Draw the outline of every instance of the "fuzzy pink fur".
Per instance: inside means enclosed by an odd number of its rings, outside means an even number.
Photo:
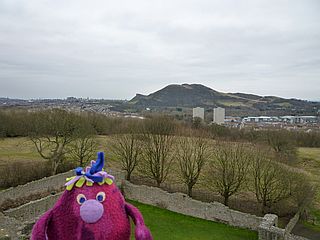
[[[84,186],[80,188],[75,187],[70,191],[65,191],[51,210],[45,213],[37,222],[33,228],[31,240],[53,240],[57,239],[62,240],[68,240],[72,239],[79,240],[129,240],[131,232],[129,216],[133,218],[133,220],[136,225],[135,236],[137,240],[153,240],[150,232],[145,225],[141,214],[137,208],[125,202],[124,198],[118,189],[114,184],[110,185],[104,184],[101,186],[95,183],[94,186]],[[80,204],[78,204],[77,199],[78,194],[84,194],[87,200],[92,199],[96,199],[96,194],[102,191],[105,192],[106,198],[102,203],[104,210],[102,217],[95,223],[85,223],[80,216]]]

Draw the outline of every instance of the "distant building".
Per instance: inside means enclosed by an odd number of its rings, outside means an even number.
[[[225,118],[225,110],[224,108],[218,107],[219,108],[214,108],[213,111],[213,122],[217,124],[224,124]]]
[[[315,116],[282,116],[278,117],[274,116],[268,116],[250,117],[251,116],[243,118],[243,122],[256,123],[272,123],[277,122],[293,124],[298,124],[313,123],[317,123],[317,119],[319,119]]]
[[[272,117],[268,116],[260,116],[256,117],[254,116],[251,116],[243,118],[243,122],[260,123],[278,122],[281,120],[277,117],[271,116]]]
[[[193,118],[197,118],[196,117],[203,119],[201,120],[204,120],[204,108],[196,107],[197,108],[193,108]]]
[[[312,123],[316,123],[318,122],[318,118],[315,116],[283,116],[279,118],[281,118],[283,122],[291,123],[292,124],[297,124]]]

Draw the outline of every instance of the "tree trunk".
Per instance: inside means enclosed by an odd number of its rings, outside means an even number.
[[[131,181],[131,172],[127,171],[126,179],[127,181]]]
[[[187,193],[189,197],[192,197],[192,187],[194,186],[188,185],[188,193]]]
[[[262,209],[262,214],[267,214],[268,212],[268,208],[267,203],[264,199],[262,203],[262,207],[261,211]]]
[[[55,160],[56,159],[51,159],[52,163],[51,164],[51,174],[54,175],[57,173],[58,164],[57,163]]]
[[[228,194],[224,194],[224,205],[228,206],[229,200],[229,195]]]

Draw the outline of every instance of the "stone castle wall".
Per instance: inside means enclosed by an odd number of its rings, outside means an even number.
[[[63,193],[59,193],[57,194],[48,196],[44,198],[38,200],[32,201],[16,208],[10,209],[3,212],[6,216],[14,218],[22,222],[30,222],[34,221],[51,208],[52,208],[55,203],[61,195]]]
[[[30,182],[24,185],[20,185],[16,187],[12,187],[6,190],[4,190],[0,192],[0,206],[4,204],[5,202],[10,201],[14,202],[19,200],[20,199],[25,199],[32,195],[34,195],[59,191],[61,191],[61,186],[62,188],[66,181],[66,178],[70,177],[74,175],[74,171],[69,171],[67,172],[48,177],[46,177],[42,179]]]
[[[208,220],[222,222],[233,226],[250,229],[257,231],[262,218],[257,216],[233,210],[222,204],[217,202],[207,203],[195,200],[182,193],[170,193],[158,188],[141,185],[135,185],[127,181],[124,181],[122,187],[126,198],[150,205],[160,206],[172,211],[191,216]]]
[[[307,240],[309,239],[299,236],[289,233],[292,231],[287,229],[288,227],[292,229],[297,221],[296,216],[289,222],[288,226],[284,229],[277,227],[278,220],[278,216],[273,214],[266,214],[263,218],[259,226],[258,232],[259,234],[259,240]]]

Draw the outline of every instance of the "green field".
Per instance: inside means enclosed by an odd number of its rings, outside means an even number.
[[[0,139],[0,167],[11,163],[12,162],[27,163],[30,161],[32,162],[37,161],[44,162],[45,160],[38,154],[34,145],[30,139],[23,137],[16,138],[8,138]],[[109,143],[111,138],[107,136],[97,136],[96,138],[98,143],[98,147],[97,151],[104,151],[106,154],[107,163],[109,167],[118,167],[117,163],[113,159],[113,158],[108,150]],[[115,164],[117,166],[112,166]]]
[[[320,187],[320,148],[299,148],[298,151],[298,162],[296,163],[296,167],[303,170],[308,173],[315,186]],[[315,202],[315,207],[319,209],[320,211],[320,192],[318,188],[317,191]]]
[[[319,168],[320,170],[320,148],[299,148],[298,151],[298,156],[299,160],[298,164],[306,170],[310,172],[311,173],[316,173],[316,175],[320,177],[318,173]]]
[[[158,239],[183,240],[243,240],[258,239],[257,233],[252,231],[236,228],[220,223],[209,221],[180,214],[149,205],[142,204],[137,202],[128,201],[137,207],[142,213],[144,217],[146,225],[149,227],[155,240]]]
[[[304,221],[303,224],[307,227],[311,229],[316,231],[320,231],[320,173],[320,148],[299,148],[298,151],[298,160],[295,166],[301,169],[302,169],[306,172],[307,172],[313,182],[315,187],[317,187],[317,189],[315,199],[312,206],[310,210],[312,221],[310,222]]]
[[[32,142],[27,138],[20,137],[22,138],[10,138],[0,139],[0,164],[6,162],[6,161],[29,160],[43,160],[37,152]]]

